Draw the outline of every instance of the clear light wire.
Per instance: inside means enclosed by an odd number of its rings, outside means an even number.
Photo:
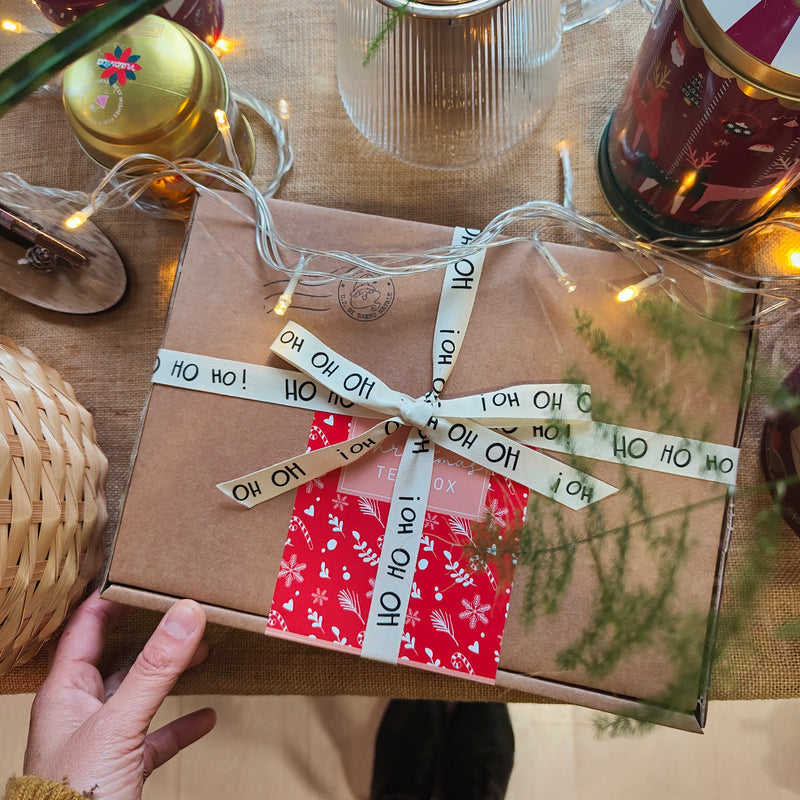
[[[179,177],[202,193],[214,196],[222,204],[254,225],[258,254],[265,263],[288,276],[293,289],[299,283],[311,285],[343,280],[357,282],[380,276],[397,277],[440,269],[456,260],[470,257],[482,250],[522,242],[531,243],[550,266],[557,280],[570,292],[577,288],[541,237],[555,225],[609,244],[634,264],[642,275],[634,287],[644,290],[662,290],[675,301],[706,319],[714,318],[683,289],[678,278],[666,272],[665,266],[701,279],[707,284],[761,301],[751,315],[724,324],[745,329],[764,327],[800,313],[800,277],[749,275],[706,262],[656,242],[628,239],[563,204],[546,201],[530,201],[508,209],[495,216],[468,245],[443,246],[415,253],[377,253],[361,254],[335,250],[321,250],[288,243],[280,236],[267,203],[290,168],[293,158],[283,121],[251,96],[239,91],[235,99],[255,109],[275,132],[279,160],[272,183],[260,191],[246,174],[229,166],[184,158],[172,162],[152,154],[137,154],[121,161],[110,170],[91,194],[51,189],[35,189],[56,204],[75,203],[83,206],[82,211],[113,211],[134,204],[155,179]],[[17,177],[6,173],[0,174],[0,203],[12,196],[15,188],[33,188]],[[211,182],[247,196],[253,205],[249,211],[232,204],[223,193],[204,184]],[[800,214],[771,219],[758,226],[775,225],[800,232]],[[561,152],[562,167],[567,174],[565,204],[571,199],[571,175],[568,158]],[[509,227],[522,223],[534,224],[533,234],[508,235]],[[165,210],[162,215],[185,219],[186,213]]]

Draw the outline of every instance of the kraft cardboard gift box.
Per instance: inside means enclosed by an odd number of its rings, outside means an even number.
[[[622,491],[577,512],[531,492],[524,552],[514,574],[496,676],[499,685],[692,730],[703,727],[709,643],[722,576],[718,556],[728,534],[725,484],[586,458],[581,468]],[[348,588],[346,567],[331,575],[333,547],[349,548],[358,565],[375,564],[378,556],[354,531],[327,536],[348,507],[380,520],[388,505],[357,477],[339,478],[324,501],[316,483],[248,509],[220,493],[219,483],[305,453],[320,420],[309,410],[155,384],[151,389],[104,588],[107,597],[161,611],[182,596],[204,603],[212,621],[272,635],[287,635],[275,597],[291,610],[295,586],[317,592],[308,602],[308,624],[327,631],[328,642],[301,636],[312,645],[354,647],[356,642],[324,619],[330,608],[351,622],[366,615]],[[554,244],[551,251],[577,288],[569,293],[532,244],[516,243],[488,250],[468,329],[443,398],[498,391],[517,384],[559,382],[576,375],[592,387],[593,408],[632,428],[730,445],[737,442],[739,410],[748,336],[726,334],[724,372],[709,381],[709,366],[697,358],[681,358],[632,305],[617,302],[616,293],[638,275],[633,264],[616,253]],[[271,312],[288,279],[258,258],[253,225],[208,195],[198,199],[176,279],[163,348],[248,364],[288,368],[269,348],[288,319],[298,323],[339,354],[414,398],[431,390],[433,332],[443,277],[440,269],[409,276],[369,277],[356,284],[336,279],[300,286],[286,318]],[[309,248],[365,253],[416,252],[451,244],[452,229],[272,200],[269,205],[282,240]],[[430,529],[431,554],[446,552],[454,579],[450,586],[435,586],[436,597],[481,575],[468,547],[456,550],[458,531],[438,540]],[[446,638],[451,620],[476,632],[472,653],[485,643],[478,636],[488,604],[475,593],[474,607],[467,593],[462,614],[440,615],[433,625]],[[313,569],[292,560],[301,516],[307,551],[316,548]],[[619,376],[644,353],[647,374],[632,383]],[[702,282],[680,275],[681,288],[703,301]],[[679,625],[687,632],[678,658],[669,645]],[[488,477],[468,491],[484,500]],[[422,548],[416,564],[418,578],[429,560]],[[247,198],[231,194],[229,201],[247,210]],[[330,270],[342,267],[329,260],[314,266]],[[436,513],[462,519],[442,506]],[[427,599],[433,617],[439,600]],[[374,472],[389,477],[391,464]],[[409,627],[404,643],[416,642]],[[451,465],[445,451],[440,469]]]

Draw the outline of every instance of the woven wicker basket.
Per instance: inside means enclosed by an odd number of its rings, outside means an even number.
[[[71,386],[54,370],[39,363],[31,352],[20,348],[8,339],[0,337],[0,546],[0,675],[32,658],[66,618],[101,565],[103,556],[102,534],[107,516],[103,490],[108,461],[97,445],[91,414],[79,404]]]

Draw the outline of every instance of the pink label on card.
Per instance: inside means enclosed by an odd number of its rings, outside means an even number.
[[[428,506],[430,510],[477,520],[483,515],[490,474],[486,469],[469,462],[442,448],[437,448]],[[367,497],[390,502],[407,432],[407,428],[402,428],[375,447],[369,455],[342,469],[339,481],[339,490],[344,493]],[[365,432],[374,425],[374,420],[353,417],[349,433],[350,438]]]
[[[441,504],[442,510],[431,505],[426,514],[398,661],[426,669],[450,673],[478,681],[493,682],[496,674],[516,559],[516,529],[523,519],[528,496],[527,489],[469,464],[446,463],[448,452],[443,450],[431,486],[431,501]],[[314,480],[298,490],[271,605],[266,633],[272,635],[354,653],[360,652],[370,606],[389,507],[392,480],[388,473],[399,459],[389,443],[384,452],[364,457],[375,458],[372,465],[354,470],[352,465]],[[309,438],[309,450],[345,441],[352,433],[369,427],[346,416],[316,413]],[[451,512],[437,497],[436,477],[441,478],[443,494],[458,497]],[[478,504],[464,502],[468,486],[478,494]],[[447,492],[448,481],[453,481],[453,492]]]

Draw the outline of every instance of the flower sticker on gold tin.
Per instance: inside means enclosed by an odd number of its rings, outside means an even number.
[[[137,63],[141,55],[133,55],[131,46],[123,50],[120,46],[116,46],[113,53],[105,52],[104,57],[97,60],[97,66],[104,68],[100,78],[107,79],[110,86],[117,84],[121,87],[125,85],[127,80],[136,80],[136,73],[142,69],[141,65]]]

